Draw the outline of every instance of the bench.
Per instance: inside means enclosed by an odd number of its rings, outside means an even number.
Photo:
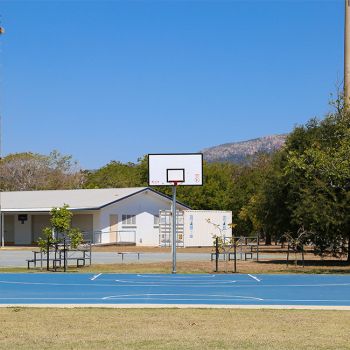
[[[219,261],[220,259],[220,255],[222,260],[226,261],[228,257],[228,261],[234,260],[235,258],[235,253],[233,252],[220,252],[219,255]],[[240,260],[244,260],[243,259],[246,261],[250,259],[253,259],[253,252],[237,252],[237,258],[239,254],[240,256]],[[211,254],[211,261],[215,260],[216,258],[216,254],[217,253],[213,252]]]
[[[138,252],[117,252],[118,255],[121,255],[122,259],[123,262],[124,258],[124,255],[137,255],[138,261],[140,258],[140,254],[142,253]]]
[[[34,268],[35,266],[36,268],[36,260],[32,259],[28,259],[26,260],[27,262],[27,269],[30,269],[30,264],[32,263]]]
[[[41,262],[41,266],[39,267],[43,267],[43,263],[47,264],[47,260],[46,258],[44,259],[26,259],[27,263],[27,268],[30,269],[30,265],[33,264],[33,267],[37,267],[37,263],[40,262]],[[57,266],[57,262],[60,262],[60,259],[50,258],[49,261],[52,262],[53,262],[53,267],[56,268]]]
[[[232,252],[221,252],[217,255],[219,255],[219,260],[221,255],[222,258],[223,256],[223,260],[226,261],[227,257],[229,262],[230,261],[234,259],[234,254],[236,253]],[[215,260],[216,258],[216,254],[217,253],[213,252],[211,254],[211,261]],[[232,257],[233,255],[233,259]]]
[[[66,258],[67,264],[68,267],[68,261],[76,261],[76,266],[77,268],[86,266],[85,265],[85,259],[83,258],[73,257],[75,258]],[[53,263],[53,268],[56,270],[57,267],[62,267],[62,262],[64,265],[64,259],[62,258],[52,259]]]

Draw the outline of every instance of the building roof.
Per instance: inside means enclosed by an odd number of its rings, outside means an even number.
[[[95,210],[142,192],[148,190],[158,195],[168,198],[168,197],[147,187],[138,187],[134,188],[120,188],[98,189],[59,190],[33,191],[7,192],[1,192],[1,211],[9,212],[22,211],[49,211],[54,207],[61,207],[65,204],[69,205],[69,209],[76,210]]]

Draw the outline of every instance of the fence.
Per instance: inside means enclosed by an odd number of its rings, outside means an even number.
[[[83,232],[84,239],[90,240],[94,244],[104,244],[108,243],[113,244],[136,244],[136,230],[120,230],[116,231],[99,231],[87,232]]]

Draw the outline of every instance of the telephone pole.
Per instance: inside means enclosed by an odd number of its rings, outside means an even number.
[[[2,212],[1,193],[1,186],[0,189],[0,248],[3,248],[5,243],[4,240],[4,216]],[[0,161],[2,158],[2,133],[1,126],[2,122],[1,109],[0,112]],[[0,26],[0,36],[4,34],[5,32],[4,28]]]
[[[345,0],[345,17],[344,40],[344,104],[347,109],[350,105],[350,0]]]

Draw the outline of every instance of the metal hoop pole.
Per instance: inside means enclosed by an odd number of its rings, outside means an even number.
[[[344,103],[347,110],[349,110],[350,102],[350,2],[349,0],[345,0],[345,18],[344,23],[345,21],[344,36]]]
[[[177,183],[175,182],[173,186],[173,193],[172,210],[172,214],[173,218],[172,223],[173,221],[172,228],[172,273],[175,274],[176,274],[176,240],[177,236],[176,227],[176,189]]]

